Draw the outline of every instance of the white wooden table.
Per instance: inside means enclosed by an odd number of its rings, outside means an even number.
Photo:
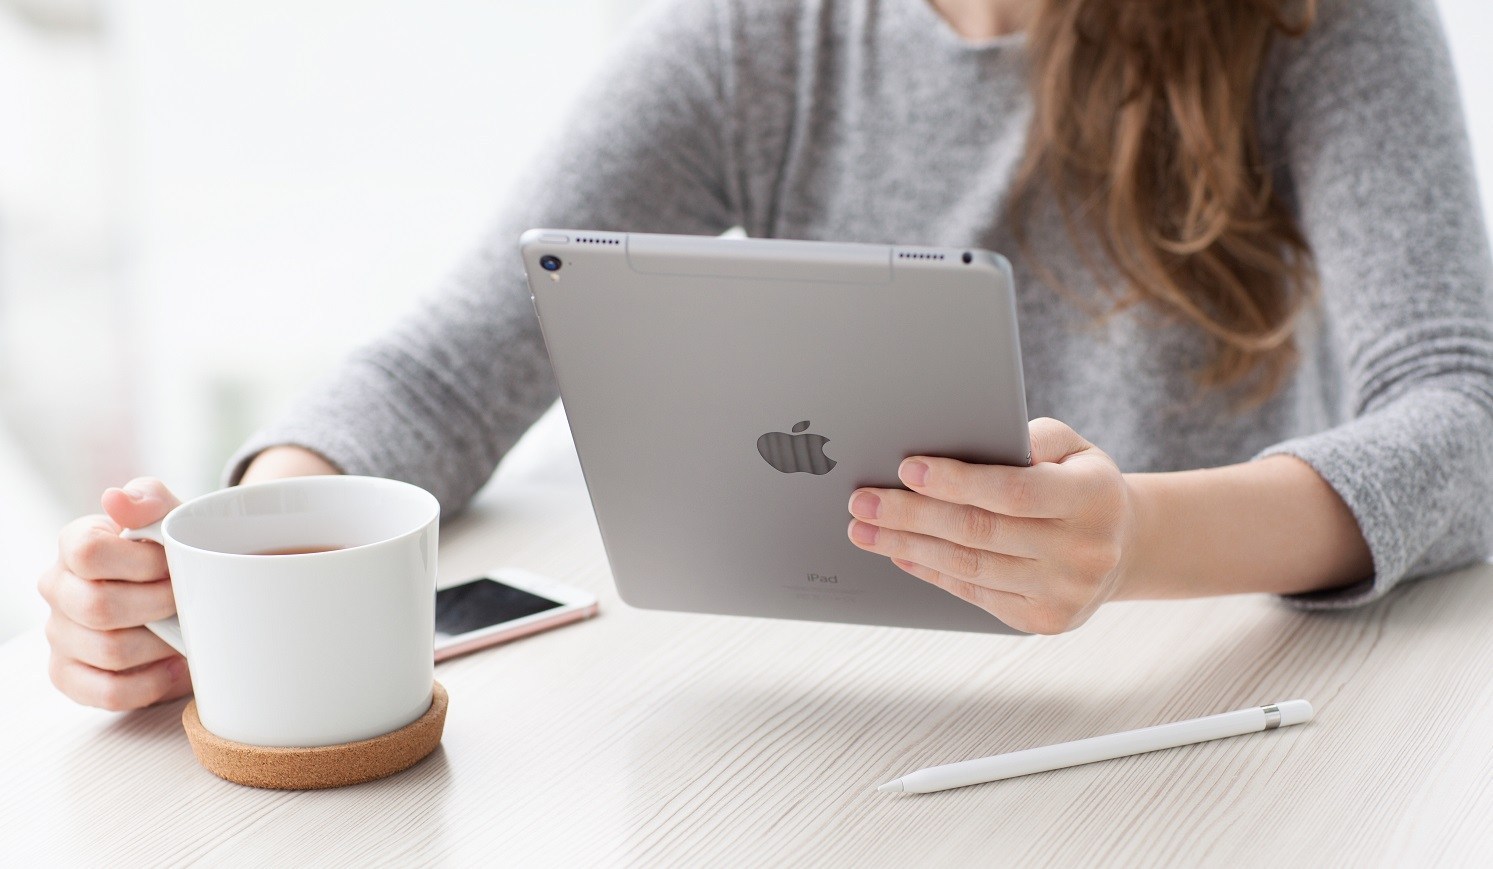
[[[179,724],[182,702],[121,716],[75,707],[47,684],[45,643],[35,630],[0,648],[0,865],[209,863],[266,866],[308,863],[938,865],[1491,865],[1493,833],[1493,568],[1480,567],[1411,586],[1384,603],[1354,613],[1304,614],[1258,597],[1108,606],[1081,631],[1057,638],[1011,638],[660,613],[631,609],[615,598],[588,503],[554,415],[529,440],[525,467],[508,466],[474,509],[445,529],[442,576],[452,582],[501,562],[541,571],[599,592],[603,614],[594,620],[443,664],[436,671],[452,697],[443,747],[415,768],[392,778],[342,790],[298,793],[255,790],[223,782],[197,766]],[[875,784],[922,766],[1298,697],[1314,702],[1319,717],[1308,725],[932,795],[880,795]]]

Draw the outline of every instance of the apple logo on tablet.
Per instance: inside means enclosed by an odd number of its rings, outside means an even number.
[[[827,474],[837,463],[824,455],[824,446],[830,438],[816,434],[802,434],[809,426],[809,420],[803,420],[792,427],[793,434],[781,432],[769,432],[761,435],[757,441],[757,449],[764,460],[776,470],[783,473],[794,473],[801,472],[819,475]]]

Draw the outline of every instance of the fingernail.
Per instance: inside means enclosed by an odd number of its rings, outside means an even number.
[[[926,481],[929,469],[928,465],[920,461],[914,460],[905,460],[899,469],[899,477],[907,484],[911,486],[922,486]]]
[[[876,519],[879,514],[880,500],[878,496],[869,492],[858,492],[852,498],[849,507],[851,513],[855,516],[870,519]]]
[[[852,524],[851,529],[851,537],[857,542],[867,545],[874,545],[877,539],[879,530],[876,526],[857,521]]]
[[[142,503],[151,498],[151,495],[128,485],[120,490],[134,503]]]

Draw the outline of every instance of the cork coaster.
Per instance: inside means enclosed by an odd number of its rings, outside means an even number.
[[[204,729],[193,700],[183,710],[182,720],[188,739],[201,766],[229,782],[261,788],[298,790],[331,788],[371,781],[408,769],[430,754],[441,740],[448,704],[448,694],[439,682],[434,683],[431,706],[421,717],[401,729],[369,739],[337,745],[303,748],[261,747],[225,740]]]

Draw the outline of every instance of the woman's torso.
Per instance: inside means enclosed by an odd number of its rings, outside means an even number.
[[[1038,206],[1030,218],[1023,249],[1005,212],[1019,170],[1030,116],[1024,41],[1018,35],[978,46],[962,41],[923,0],[873,2],[796,5],[790,15],[778,3],[736,9],[730,28],[729,93],[751,95],[732,104],[732,154],[747,232],[754,236],[989,248],[1009,257],[1015,273],[1029,413],[1061,419],[1109,452],[1126,471],[1166,470],[1232,464],[1290,437],[1326,428],[1339,418],[1339,373],[1311,318],[1301,327],[1301,363],[1282,389],[1262,405],[1243,407],[1232,393],[1202,390],[1193,376],[1208,358],[1209,344],[1196,327],[1169,320],[1150,307],[1115,311],[1055,208]],[[757,40],[794,44],[796,51],[753,51]],[[1264,145],[1272,147],[1267,111],[1262,110]],[[1038,267],[1052,274],[1062,292],[1038,278]]]

